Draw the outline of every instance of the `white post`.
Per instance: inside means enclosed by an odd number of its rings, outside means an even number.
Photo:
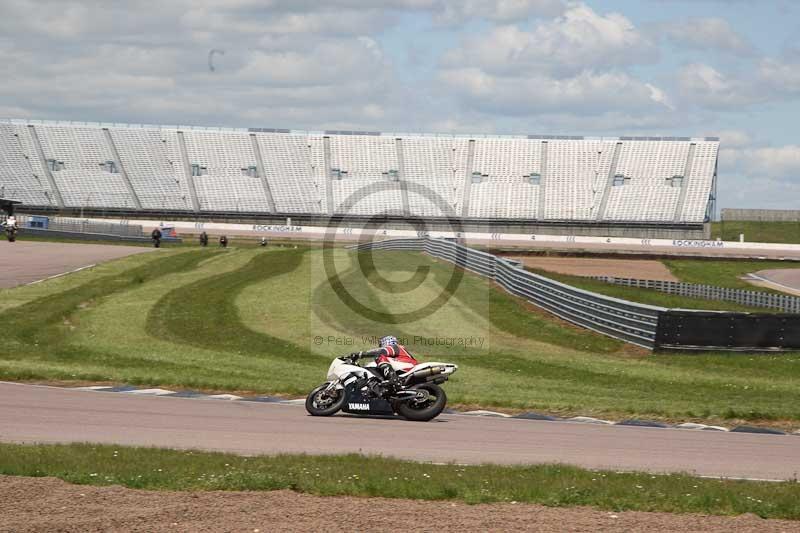
[[[739,238],[739,242],[745,242],[744,237],[744,233],[740,233]]]

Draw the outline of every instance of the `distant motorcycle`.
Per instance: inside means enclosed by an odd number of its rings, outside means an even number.
[[[6,225],[5,229],[5,233],[6,237],[9,242],[15,242],[17,237],[18,230],[16,226]]]
[[[343,356],[335,358],[329,368],[327,376],[328,381],[311,391],[306,400],[305,406],[308,413],[314,416],[330,416],[340,411],[352,414],[365,415],[392,415],[397,414],[409,420],[418,421],[428,421],[436,417],[444,410],[447,400],[444,390],[440,386],[459,368],[455,364],[432,362],[422,363],[404,371],[393,364],[399,378],[399,386],[392,388],[370,386],[382,378],[374,360],[360,367],[357,363],[357,359],[352,356]]]

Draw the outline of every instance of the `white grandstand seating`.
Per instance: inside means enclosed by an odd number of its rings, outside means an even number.
[[[470,189],[469,216],[484,218],[513,218],[532,219],[537,218],[538,204],[540,186],[531,184],[529,176],[533,173],[541,173],[541,142],[527,139],[484,138],[475,140],[472,172],[479,173],[483,176],[480,183],[472,183]]]
[[[191,192],[189,186],[189,182],[190,176],[189,172],[185,167],[179,143],[177,130],[163,129],[160,133],[170,166],[174,169],[180,190],[181,201],[187,201],[191,209],[193,209],[192,204]]]
[[[402,141],[404,160],[404,180],[408,182],[410,211],[412,215],[423,217],[440,216],[461,216],[458,208],[461,204],[468,148],[468,140],[459,138],[437,137],[405,136]]]
[[[545,194],[545,212],[543,218],[551,220],[591,220],[595,219],[607,181],[613,153],[614,141],[582,140],[547,140],[547,167],[544,172]]]
[[[669,179],[683,174],[689,150],[689,142],[634,141],[627,141],[622,144],[615,174],[631,178],[623,186],[611,187],[605,216],[606,220],[629,221],[663,221],[672,220],[680,194],[680,187],[673,187]],[[706,202],[708,199],[708,191],[706,191]]]
[[[402,213],[402,196],[398,182],[389,182],[390,171],[398,172],[399,166],[394,138],[386,136],[344,135],[330,135],[330,168],[333,175],[333,168],[338,171],[339,176],[331,175],[334,207],[336,213],[361,215],[390,214],[398,215]]]
[[[263,184],[259,177],[246,175],[246,169],[256,166],[256,158],[249,135],[242,132],[223,132],[187,130],[183,133],[190,165],[198,165],[203,168],[202,175],[193,177],[201,210],[214,211],[248,211],[269,212]]]
[[[173,160],[159,130],[136,128],[113,128],[109,130],[123,166],[144,209],[163,210],[187,210],[192,208],[192,203],[186,188],[181,186],[182,164],[180,158]]]
[[[34,205],[55,205],[55,200],[52,195],[48,181],[41,166],[40,160],[31,147],[27,130],[22,132],[23,136],[27,137],[28,141],[20,139],[14,125],[8,124],[0,124],[0,198],[8,198],[22,201],[24,203]],[[33,168],[40,169],[34,173]],[[35,167],[30,163],[34,163]]]
[[[326,208],[323,201],[325,197],[324,177],[320,175],[312,168],[312,164],[316,164],[319,171],[324,172],[321,138],[319,140],[319,159],[312,162],[311,147],[308,137],[304,135],[273,133],[258,133],[256,136],[264,165],[264,171],[271,188],[278,212],[295,213],[323,213]]]
[[[677,223],[703,223],[714,183],[719,142],[713,139],[503,137],[424,135],[372,135],[353,133],[317,133],[290,131],[129,126],[9,121],[0,124],[0,189],[16,193],[28,205],[53,206],[60,191],[66,207],[137,209],[130,187],[145,210],[195,210],[192,181],[200,211],[269,213],[272,198],[276,214],[350,214],[367,216],[402,213],[405,183],[411,215],[424,217],[461,216],[492,219]],[[37,137],[45,158],[63,162],[63,168],[51,172],[59,191],[50,190],[49,176],[36,147]],[[115,173],[102,164],[115,159],[114,147],[122,167]],[[620,177],[618,186],[612,186],[615,174]]]
[[[98,206],[114,208],[135,208],[135,204],[120,173],[105,171],[101,165],[115,159],[100,127],[48,125],[35,125],[36,131],[46,160],[53,159],[64,164],[63,169],[51,172],[66,206],[73,207],[87,207]]]
[[[687,180],[683,183],[687,188],[686,198],[681,213],[680,220],[688,222],[702,222],[704,217],[708,199],[708,195],[713,183],[716,169],[719,143],[713,141],[709,142],[697,141],[692,166],[688,173]]]

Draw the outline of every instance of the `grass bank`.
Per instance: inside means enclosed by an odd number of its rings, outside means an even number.
[[[613,297],[649,305],[673,308],[752,312],[769,312],[762,308],[752,308],[729,302],[687,297],[665,293],[651,289],[620,286],[589,278],[555,273],[534,269],[528,269],[534,272],[576,287]]]
[[[750,284],[740,278],[747,274],[769,269],[783,269],[800,268],[800,262],[761,260],[715,260],[679,259],[670,259],[662,261],[676,277],[683,282],[744,289],[765,292],[777,292]]]
[[[721,238],[726,241],[738,241],[740,234],[745,234],[745,242],[762,242],[790,244],[795,243],[800,243],[800,222],[772,222],[750,221],[725,221],[712,223],[711,235],[712,239]]]
[[[289,455],[245,457],[221,453],[81,444],[40,446],[0,444],[0,474],[37,477],[52,476],[72,483],[90,485],[119,485],[136,489],[161,490],[288,490],[325,496],[341,495],[431,500],[457,500],[469,503],[512,502],[534,503],[557,507],[588,506],[615,511],[633,510],[726,515],[752,513],[764,518],[800,519],[800,486],[797,482],[775,483],[703,479],[684,475],[658,475],[587,470],[564,465],[492,466],[433,465],[378,457],[366,458],[360,455],[326,456]]]

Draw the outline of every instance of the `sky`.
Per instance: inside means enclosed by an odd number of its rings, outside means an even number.
[[[272,127],[310,130],[343,129],[400,132],[502,134],[718,136],[722,139],[719,160],[719,207],[800,209],[800,1],[786,0],[266,0],[3,0],[0,4],[0,59],[5,71],[0,89],[0,116],[9,118],[243,127]]]

